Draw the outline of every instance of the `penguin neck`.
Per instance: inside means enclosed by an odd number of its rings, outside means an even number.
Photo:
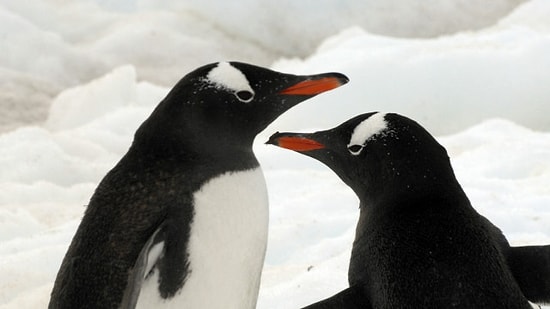
[[[252,150],[253,137],[238,138],[229,134],[213,136],[206,130],[199,130],[175,123],[161,123],[147,119],[137,131],[128,154],[140,154],[135,157],[145,161],[161,163],[167,161],[174,162],[188,162],[195,166],[199,166],[204,163],[210,166],[219,166],[231,171],[245,170],[257,167],[259,164]]]
[[[252,150],[252,145],[234,144],[226,143],[222,145],[208,145],[204,143],[193,140],[180,139],[182,136],[150,136],[145,138],[136,136],[133,143],[128,152],[127,156],[132,156],[144,166],[157,166],[154,168],[160,168],[165,165],[173,168],[180,166],[188,169],[205,167],[222,171],[242,171],[257,168],[259,164]]]
[[[155,109],[136,131],[130,151],[138,153],[148,160],[189,161],[196,165],[204,162],[210,165],[226,165],[229,170],[242,170],[257,167],[258,163],[252,151],[252,147],[255,136],[255,130],[237,127],[229,127],[232,125],[223,121],[205,120],[205,114],[196,111],[191,103],[183,104],[175,104],[172,99],[172,95],[168,95]]]
[[[430,208],[444,207],[449,208],[471,208],[471,204],[455,176],[450,163],[438,165],[438,168],[428,168],[422,169],[417,166],[413,168],[405,169],[393,169],[380,178],[375,181],[371,181],[371,185],[364,185],[361,190],[355,190],[361,201],[360,208],[362,212],[385,214],[394,211],[412,211]]]

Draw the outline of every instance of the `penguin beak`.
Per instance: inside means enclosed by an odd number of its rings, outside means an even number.
[[[317,141],[303,136],[299,134],[291,133],[281,133],[277,132],[272,135],[266,143],[267,144],[271,144],[283,148],[299,152],[304,152],[326,148],[325,145]]]
[[[345,75],[338,73],[327,73],[314,76],[310,76],[305,80],[303,80],[280,91],[279,94],[286,95],[295,95],[312,96],[337,88],[347,83],[349,80]]]

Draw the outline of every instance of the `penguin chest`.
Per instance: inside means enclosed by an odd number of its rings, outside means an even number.
[[[159,305],[170,308],[255,308],[256,304],[267,241],[268,217],[268,199],[264,177],[260,168],[253,170],[225,173],[204,184],[194,195],[194,214],[188,242],[188,252],[189,272],[182,288],[174,297],[162,300]]]

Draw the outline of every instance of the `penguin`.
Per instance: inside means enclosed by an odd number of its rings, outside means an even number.
[[[266,143],[295,151],[318,160],[330,168],[353,190],[360,200],[360,212],[351,254],[348,274],[349,288],[329,298],[306,307],[310,309],[337,308],[532,308],[529,302],[546,303],[550,301],[550,246],[510,247],[503,233],[487,219],[476,212],[456,178],[446,151],[427,130],[413,120],[397,114],[374,112],[357,116],[332,129],[311,133],[274,133]]]
[[[268,204],[265,181],[252,147],[255,136],[280,115],[295,105],[320,93],[334,89],[348,82],[348,78],[339,72],[302,76],[287,74],[240,62],[219,62],[202,66],[183,77],[159,104],[137,130],[129,150],[101,181],[92,196],[79,226],[59,269],[50,298],[49,308],[255,308],[267,242]]]

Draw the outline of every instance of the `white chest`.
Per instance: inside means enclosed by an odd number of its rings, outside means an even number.
[[[238,309],[255,308],[267,242],[268,216],[268,200],[265,182],[261,169],[257,168],[253,170],[223,174],[205,184],[194,196],[195,211],[188,246],[190,272],[180,293],[167,300],[161,300],[157,293],[142,290],[139,301],[139,307],[161,306],[163,308],[233,308]],[[148,283],[157,282],[156,278],[151,278]]]

